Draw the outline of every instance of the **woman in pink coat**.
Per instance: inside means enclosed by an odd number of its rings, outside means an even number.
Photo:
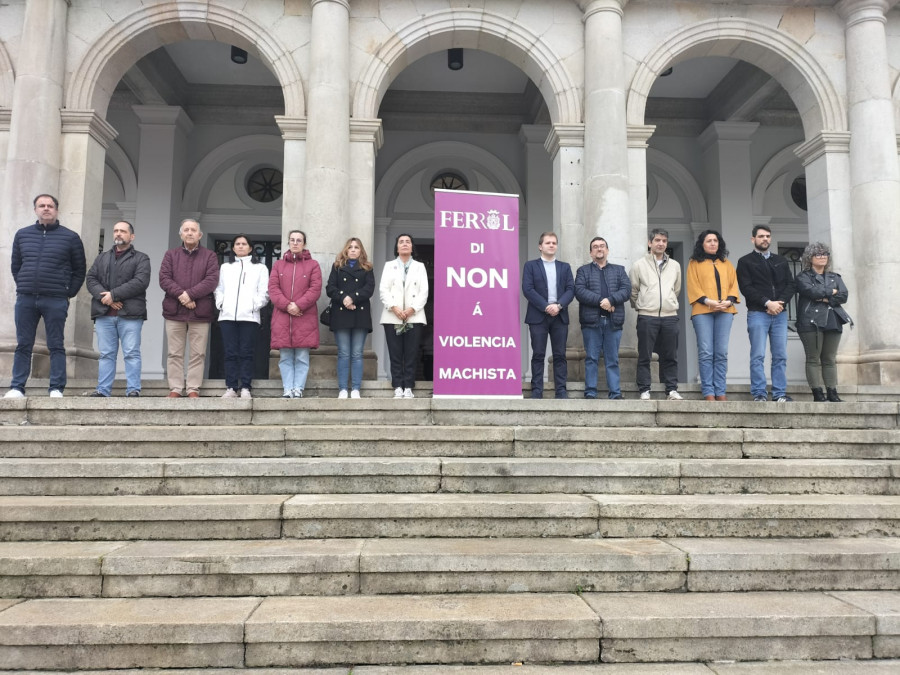
[[[280,350],[279,366],[284,388],[283,398],[301,398],[309,370],[309,349],[319,347],[319,334],[317,308],[316,304],[322,290],[322,275],[318,264],[306,249],[306,234],[299,230],[292,230],[289,234],[289,249],[282,258],[274,264],[269,280],[269,296],[274,308],[271,323],[271,348]]]

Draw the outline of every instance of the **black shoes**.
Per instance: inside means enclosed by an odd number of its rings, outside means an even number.
[[[842,399],[839,398],[836,388],[826,388],[827,397],[827,401],[832,402],[842,402]]]
[[[825,394],[821,388],[812,388],[813,402],[825,402],[828,400],[825,395]]]

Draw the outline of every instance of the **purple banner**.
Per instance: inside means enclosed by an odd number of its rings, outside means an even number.
[[[435,190],[435,228],[434,397],[522,397],[520,343],[520,297],[518,195]]]

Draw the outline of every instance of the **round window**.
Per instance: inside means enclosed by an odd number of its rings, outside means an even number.
[[[455,190],[469,190],[468,182],[463,177],[458,174],[450,172],[444,172],[436,176],[432,181],[430,186],[432,190],[438,189]]]
[[[790,188],[790,192],[792,200],[797,207],[803,211],[807,211],[807,199],[806,180],[805,175],[796,178],[792,183]]]
[[[283,192],[283,175],[281,171],[272,167],[267,167],[255,170],[248,176],[246,184],[246,189],[249,196],[257,202],[266,203],[275,201],[281,197]]]

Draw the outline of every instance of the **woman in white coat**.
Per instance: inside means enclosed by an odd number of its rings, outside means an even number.
[[[379,290],[381,301],[384,307],[380,323],[384,325],[385,333],[390,359],[392,385],[394,389],[394,398],[413,398],[416,368],[423,327],[426,323],[424,308],[428,298],[429,287],[425,266],[420,262],[413,260],[414,242],[410,234],[399,234],[395,244],[395,259],[385,264],[382,274]]]
[[[240,398],[252,398],[251,391],[255,349],[260,326],[260,311],[268,302],[268,285],[269,273],[267,267],[251,254],[252,246],[245,234],[239,234],[232,241],[232,260],[221,265],[217,289],[214,294],[216,306],[220,313],[218,323],[223,338],[226,388],[223,398],[236,398],[240,389]]]

